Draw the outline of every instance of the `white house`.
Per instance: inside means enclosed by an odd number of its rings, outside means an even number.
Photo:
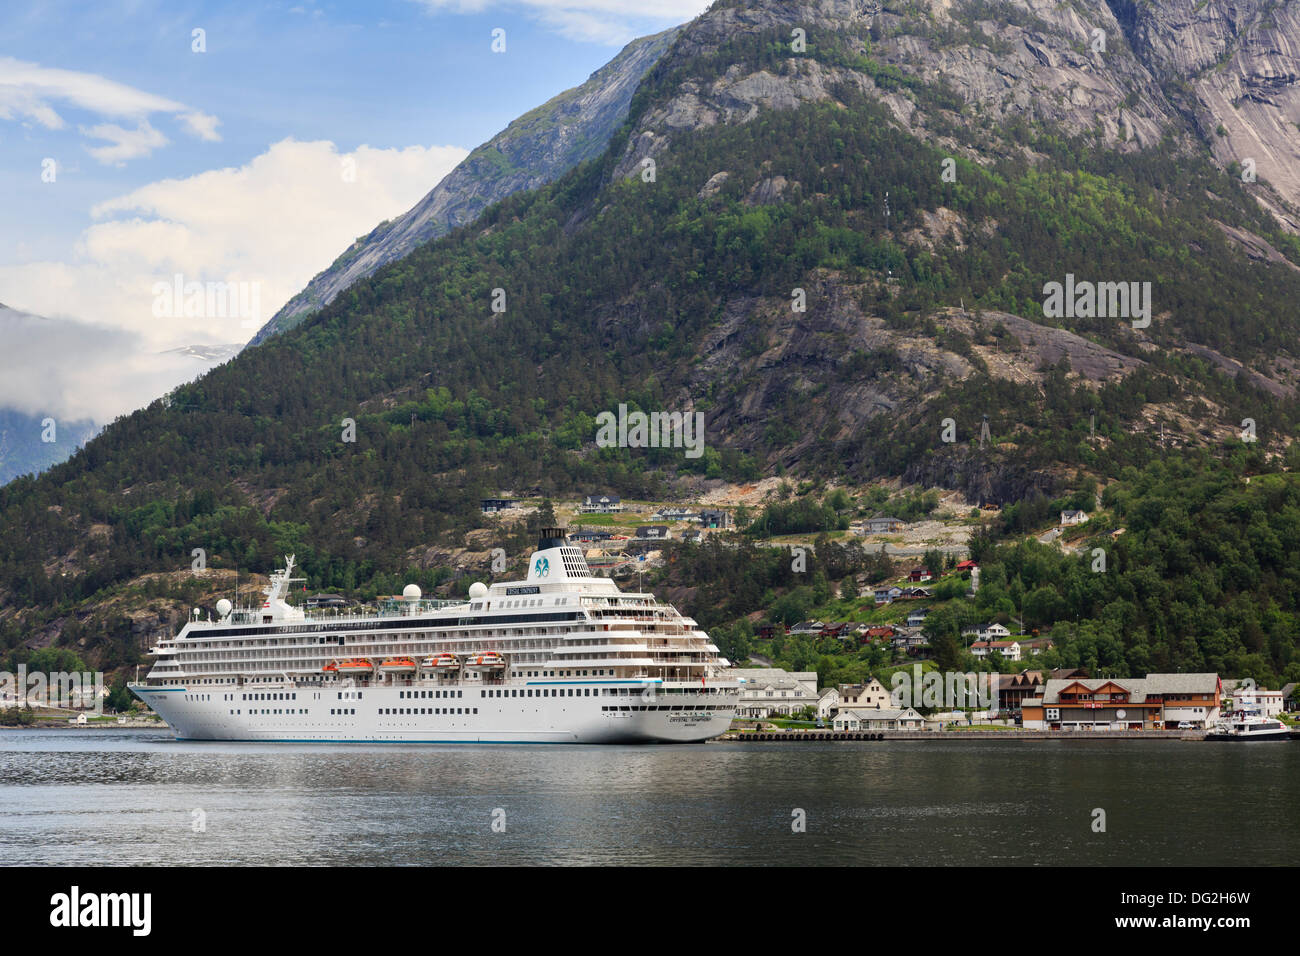
[[[893,730],[920,731],[924,725],[924,718],[912,708],[899,709],[868,709],[853,708],[840,710],[834,718],[833,727],[836,731],[876,731]]]
[[[1087,521],[1089,516],[1085,511],[1079,510],[1063,510],[1060,514],[1060,525],[1062,526],[1083,524]]]
[[[892,703],[891,693],[882,685],[878,679],[873,678],[865,684],[842,684],[838,686],[839,696],[839,707],[844,708],[872,708],[876,709],[889,708]]]
[[[820,694],[817,705],[817,715],[819,720],[832,719],[837,710],[840,702],[840,695],[837,688],[828,688]]]
[[[605,494],[607,495],[590,495],[585,497],[579,509],[580,513],[617,513],[624,510],[619,496]]]
[[[1001,641],[1010,637],[1010,631],[1004,625],[993,623],[982,627],[967,627],[962,630],[962,636],[974,636],[983,641]]]
[[[1262,688],[1239,686],[1234,687],[1230,690],[1226,685],[1230,682],[1225,681],[1225,706],[1230,701],[1232,710],[1257,712],[1261,717],[1275,718],[1285,710],[1283,691],[1272,691]]]
[[[1001,654],[1004,659],[1010,661],[1019,661],[1022,656],[1022,648],[1018,642],[1010,640],[990,641],[975,641],[970,648],[972,655],[979,657],[984,657],[996,652]]]
[[[737,717],[753,719],[775,716],[788,716],[807,707],[817,707],[819,702],[818,677],[816,672],[788,672],[778,668],[732,668],[724,672],[727,680],[744,680],[737,708]]]

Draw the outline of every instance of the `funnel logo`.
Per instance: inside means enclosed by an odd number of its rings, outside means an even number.
[[[539,557],[535,563],[534,572],[535,576],[540,577],[546,577],[549,573],[549,560],[544,557]]]

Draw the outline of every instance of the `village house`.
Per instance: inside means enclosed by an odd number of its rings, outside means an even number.
[[[1042,671],[1029,670],[1016,674],[999,675],[996,710],[1015,715],[1020,713],[1023,701],[1039,696],[1043,691],[1046,681]]]
[[[970,648],[971,653],[977,657],[986,657],[994,653],[999,653],[1006,661],[1020,661],[1022,654],[1021,645],[1015,640],[1002,640],[994,641],[980,640],[973,643]]]
[[[1026,729],[1177,729],[1182,722],[1200,730],[1219,720],[1223,698],[1222,687],[1217,673],[1192,674],[1149,674],[1144,678],[1048,679],[1041,695],[1022,700],[1022,723]]]
[[[959,572],[968,572],[978,568],[977,562],[968,559],[958,563],[955,567],[955,571]]]
[[[636,528],[635,537],[640,540],[667,540],[672,536],[669,527],[665,525],[653,525],[651,526],[640,526]]]
[[[586,496],[579,508],[580,513],[619,513],[624,510],[619,496],[604,494]]]
[[[922,607],[911,612],[906,620],[907,626],[912,627],[919,627],[923,625],[928,615],[929,611],[929,607]]]
[[[894,709],[840,709],[834,717],[833,726],[836,731],[887,731],[891,730],[918,731],[923,730],[924,718],[911,707],[902,710]]]
[[[895,634],[891,641],[893,647],[898,650],[903,650],[911,653],[921,648],[929,647],[929,641],[922,632],[916,630],[908,629]]]
[[[920,600],[932,597],[932,592],[927,588],[916,586],[906,588],[902,589],[899,595],[899,599],[904,600]]]
[[[674,507],[670,506],[661,508],[650,516],[653,520],[682,521],[693,520],[698,517],[697,513],[686,507]]]
[[[497,498],[485,498],[481,500],[481,512],[484,514],[493,514],[502,511],[513,509],[518,502],[511,499]]]
[[[992,623],[981,627],[977,626],[964,628],[961,633],[963,637],[973,636],[983,641],[994,641],[1007,639],[1010,635],[1010,630],[1000,623]]]
[[[918,566],[909,571],[907,576],[909,581],[913,583],[920,583],[931,580],[932,576],[928,569],[923,566]]]
[[[899,598],[902,594],[902,589],[896,586],[883,586],[874,589],[874,602],[877,604],[888,604]]]
[[[690,528],[683,531],[681,535],[681,540],[690,543],[699,543],[703,536],[702,530],[694,528]]]
[[[817,671],[803,672],[790,672],[777,668],[732,668],[724,672],[727,680],[744,680],[736,712],[738,717],[756,719],[778,716],[789,716],[807,707],[816,707],[819,700]]]
[[[611,540],[613,536],[611,532],[585,529],[580,529],[569,534],[568,536],[571,541],[579,543],[592,543],[603,542]]]
[[[1275,718],[1285,710],[1285,695],[1283,690],[1271,691],[1267,689],[1249,686],[1238,680],[1225,680],[1223,684],[1224,701],[1223,706],[1225,712],[1243,712],[1255,713],[1264,718]]]
[[[874,678],[863,684],[841,684],[838,688],[840,707],[869,708],[881,709],[890,707],[892,700],[890,693],[878,679]]]
[[[832,718],[838,708],[840,701],[839,689],[831,687],[822,691],[817,704],[817,714],[818,720],[824,721]]]
[[[1037,638],[1018,638],[1017,641],[1020,646],[1022,654],[1034,656],[1039,654],[1054,647],[1054,645],[1050,638],[1039,637]]]
[[[733,520],[730,512],[719,509],[700,509],[697,519],[703,527],[711,529],[727,529],[733,526]]]
[[[895,533],[904,531],[906,524],[903,520],[890,516],[879,517],[867,519],[864,525],[867,534]]]
[[[1060,514],[1060,526],[1077,525],[1085,523],[1088,519],[1088,515],[1085,511],[1079,510],[1063,510]]]
[[[788,633],[793,636],[796,635],[820,635],[824,626],[823,622],[813,620],[800,622],[790,629]]]

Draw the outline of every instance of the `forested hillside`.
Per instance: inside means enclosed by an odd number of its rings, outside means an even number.
[[[961,629],[994,621],[1022,621],[1027,633],[1050,633],[1055,646],[1033,661],[1034,668],[1083,667],[1093,673],[1206,672],[1252,677],[1264,687],[1300,680],[1300,548],[1300,475],[1266,469],[1258,456],[1244,455],[1226,461],[1202,452],[1174,452],[1142,469],[1128,467],[1102,492],[1100,507],[1074,540],[1075,554],[1024,538],[1019,529],[1041,523],[1054,507],[1078,503],[1032,498],[1003,514],[972,539],[970,555],[981,564],[980,587],[972,600],[966,594],[969,579],[944,578],[935,583],[924,630],[940,668],[991,669],[993,663],[970,656]],[[744,542],[738,548],[717,540],[683,550],[667,570],[661,586],[689,588],[687,603],[729,657],[762,654],[793,670],[819,670],[823,685],[862,680],[895,660],[887,643],[849,644],[834,638],[795,636],[758,642],[755,623],[745,617],[761,607],[764,619],[791,625],[807,618],[875,622],[892,616],[850,581],[877,584],[897,574],[888,561],[865,555],[857,546],[822,538],[803,572],[794,571],[789,551]]]
[[[1086,481],[1114,482],[1113,507],[1162,508],[1125,519],[1152,530],[1122,539],[1115,572],[1068,591],[1075,572],[1010,548],[1003,584],[991,573],[985,594],[1018,594],[1050,618],[1123,642],[1124,659],[1177,666],[1262,656],[1281,672],[1296,644],[1289,541],[1273,520],[1295,508],[1289,476],[1237,489],[1246,472],[1283,468],[1299,421],[1292,351],[1300,329],[1300,243],[1253,199],[1242,181],[1178,135],[1151,149],[1119,150],[1099,137],[1031,119],[982,117],[948,85],[872,58],[872,36],[851,26],[810,31],[806,53],[792,54],[787,23],[741,35],[723,50],[692,58],[689,27],[643,84],[609,149],[547,187],[504,199],[476,221],[357,282],[309,320],[112,426],[64,466],[0,489],[0,591],[5,639],[12,647],[38,626],[54,634],[89,601],[147,572],[184,570],[199,547],[227,566],[266,572],[277,554],[295,550],[314,587],[351,588],[406,569],[423,546],[457,542],[481,521],[476,500],[506,488],[570,495],[602,490],[658,496],[684,473],[746,481],[778,473],[860,484],[883,476],[957,489],[1006,505],[1064,494]],[[762,110],[747,120],[674,128],[670,148],[655,153],[654,175],[619,175],[641,123],[682,87],[736,74],[823,76],[836,70],[829,98]],[[618,406],[705,413],[708,449],[696,460],[670,449],[595,448],[595,415]],[[1151,282],[1154,319],[1146,329],[1119,318],[1045,318],[1044,286],[1069,274],[1096,281]],[[1229,562],[1214,541],[1268,523],[1285,553],[1276,556],[1263,537]],[[929,135],[918,136],[898,119],[898,98],[926,112]],[[1228,510],[1206,525],[1194,502]],[[1253,421],[1258,442],[1242,445],[1244,419]],[[944,419],[953,419],[956,441],[943,441]],[[1258,631],[1244,626],[1252,599]],[[1036,593],[1052,587],[1061,606]]]

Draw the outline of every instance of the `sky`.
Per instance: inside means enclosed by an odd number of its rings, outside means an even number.
[[[8,0],[0,6],[0,304],[41,319],[0,312],[0,404],[31,414],[109,422],[209,367],[173,349],[245,342],[293,295],[358,237],[410,208],[469,152],[523,113],[584,80],[630,40],[687,21],[707,8],[707,0],[374,0],[359,2],[210,3],[185,0]],[[244,298],[224,316],[188,316],[169,291],[193,283],[225,283]]]

